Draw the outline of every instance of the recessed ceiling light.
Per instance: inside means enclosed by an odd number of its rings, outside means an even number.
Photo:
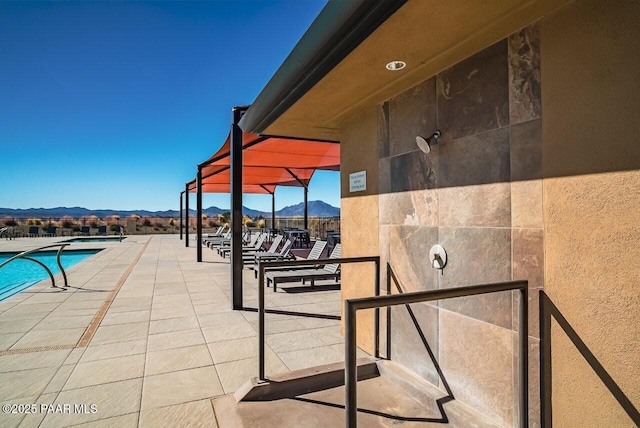
[[[402,69],[406,67],[406,63],[403,61],[395,60],[397,61],[392,61],[387,64],[386,65],[386,69],[390,70],[391,71],[397,71]]]

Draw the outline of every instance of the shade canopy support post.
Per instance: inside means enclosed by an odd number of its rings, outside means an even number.
[[[185,228],[186,226],[185,235],[185,247],[189,247],[189,185],[192,183],[186,183],[185,188]]]
[[[183,196],[185,192],[186,191],[181,191],[183,192],[180,192],[180,214],[179,226],[180,240],[184,239],[183,238]]]
[[[274,230],[275,228],[275,188],[274,191],[270,191],[268,188],[263,185],[259,185],[261,187],[272,196],[272,210],[271,225],[271,229]]]
[[[196,246],[197,250],[197,262],[202,262],[202,233],[203,223],[202,214],[203,216],[202,208],[202,167],[198,165],[198,170],[196,180],[196,193],[197,213],[196,226],[197,242]]]
[[[308,183],[303,182],[303,181],[296,176],[289,168],[285,168],[288,173],[304,188],[304,229],[308,229]]]
[[[231,128],[230,150],[231,208],[231,223],[232,227],[231,244],[231,254],[230,261],[231,267],[232,309],[238,310],[243,308],[243,287],[242,270],[243,266],[242,253],[242,189],[242,167],[243,133],[238,124],[244,113],[248,107],[233,107],[233,120]]]

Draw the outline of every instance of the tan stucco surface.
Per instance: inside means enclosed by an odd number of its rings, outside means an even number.
[[[635,406],[640,408],[640,330],[637,323],[640,318],[640,170],[639,120],[640,62],[637,55],[640,47],[640,3],[632,1],[578,1],[541,23],[544,197],[545,269],[545,291],[596,357]],[[556,426],[632,426],[631,422],[561,330],[553,326],[553,418]]]
[[[342,251],[343,257],[351,257],[379,255],[378,179],[377,128],[376,109],[370,109],[345,125],[341,145],[341,185],[342,189],[341,212],[341,231]],[[374,275],[375,269],[372,263],[342,265],[342,299],[370,296],[374,296]],[[371,311],[360,312],[358,316],[358,345],[368,351],[373,353],[373,315]],[[367,170],[367,191],[349,193],[349,173]]]

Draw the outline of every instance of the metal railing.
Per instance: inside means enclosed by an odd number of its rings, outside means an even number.
[[[384,307],[437,300],[516,290],[520,291],[519,307],[519,427],[524,428],[528,426],[528,282],[523,280],[500,283],[469,286],[442,290],[426,291],[351,299],[344,301],[345,331],[345,384],[346,424],[347,428],[355,428],[357,424],[357,377],[356,354],[356,311],[366,309],[377,309]],[[379,336],[374,337],[377,352]]]
[[[328,258],[323,259],[311,260],[281,261],[265,261],[259,264],[258,305],[259,318],[258,329],[258,351],[259,355],[258,362],[258,379],[263,381],[266,380],[265,369],[265,299],[264,290],[265,270],[280,267],[291,267],[312,265],[313,266],[335,264],[344,264],[373,262],[375,266],[374,291],[375,295],[379,297],[380,291],[380,256],[370,256],[368,257]],[[374,335],[374,343],[379,344],[379,309],[376,309],[374,317],[375,328]],[[378,348],[376,345],[376,355]]]
[[[34,253],[50,248],[60,247],[57,252],[56,259],[58,265],[60,269],[63,276],[64,280],[65,287],[68,287],[68,283],[66,273],[64,269],[60,259],[62,251],[65,247],[71,245],[67,243],[60,243],[45,246],[34,249],[28,250],[20,253],[10,258],[4,262],[0,264],[0,268],[1,268],[13,261],[18,259],[29,260],[36,263],[45,269],[49,276],[52,282],[53,287],[56,287],[55,282],[54,276],[50,269],[46,265],[40,261],[36,259],[29,257],[28,256]]]

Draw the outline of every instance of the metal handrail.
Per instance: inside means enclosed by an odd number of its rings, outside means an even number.
[[[357,377],[356,354],[356,311],[364,309],[378,309],[382,307],[453,298],[516,290],[520,290],[519,307],[519,406],[520,428],[528,427],[528,282],[524,280],[499,283],[468,286],[443,290],[436,290],[351,299],[344,301],[345,327],[345,380],[346,428],[355,428],[357,423]]]
[[[35,253],[48,248],[60,247],[57,253],[57,263],[60,269],[63,276],[64,280],[65,287],[68,287],[68,283],[66,273],[63,266],[62,266],[60,258],[62,251],[65,247],[71,245],[68,243],[59,243],[41,247],[34,249],[24,251],[10,258],[4,262],[0,264],[0,268],[15,260],[20,259],[29,260],[34,262],[38,264],[44,268],[48,274],[52,282],[52,286],[56,288],[54,276],[49,268],[45,264],[40,261],[33,258],[27,256],[33,253]]]
[[[309,260],[281,261],[264,261],[259,264],[258,305],[259,318],[258,329],[258,350],[259,356],[258,379],[262,381],[266,380],[265,371],[265,300],[264,292],[265,290],[264,284],[265,274],[266,269],[272,269],[278,267],[288,267],[312,265],[315,266],[329,264],[344,264],[370,262],[375,264],[374,292],[377,297],[380,293],[380,256],[369,256],[367,257],[327,258],[323,259]],[[375,322],[374,341],[379,344],[379,309],[375,310]]]

